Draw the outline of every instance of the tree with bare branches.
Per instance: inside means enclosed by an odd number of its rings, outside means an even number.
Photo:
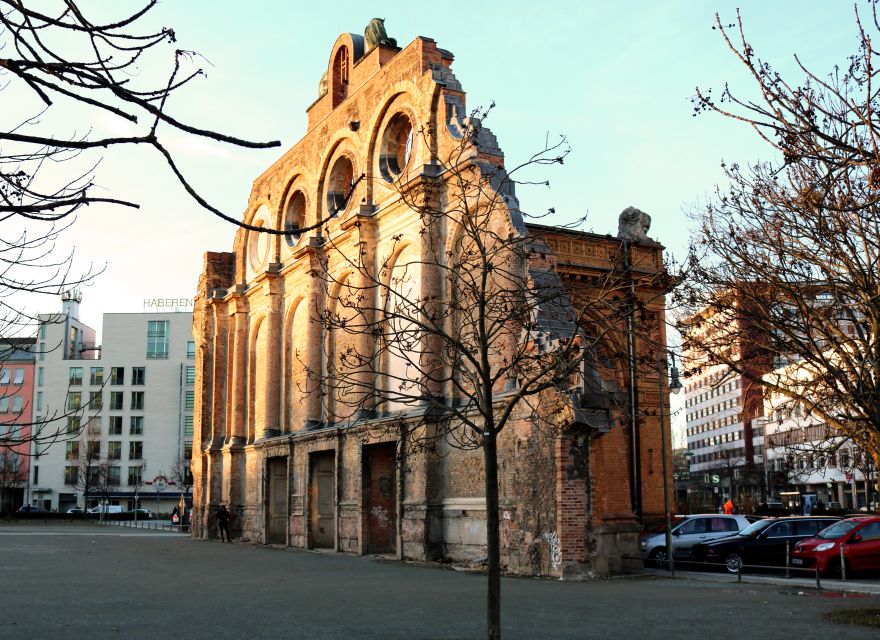
[[[431,172],[413,176],[403,171],[394,184],[417,229],[418,245],[399,237],[381,247],[365,241],[354,255],[328,236],[325,256],[313,273],[323,281],[327,305],[317,319],[328,336],[322,370],[309,370],[312,386],[322,394],[327,422],[343,425],[369,418],[373,429],[397,438],[399,465],[418,452],[448,454],[450,449],[481,451],[486,508],[488,589],[487,637],[500,638],[499,446],[506,431],[517,422],[553,436],[568,428],[584,430],[576,457],[583,462],[567,471],[584,479],[589,495],[589,441],[608,425],[613,394],[602,375],[609,365],[605,355],[625,352],[621,321],[630,306],[631,273],[622,268],[593,275],[588,287],[572,288],[558,274],[547,236],[578,232],[535,224],[519,209],[514,186],[537,181],[519,177],[544,167],[562,164],[569,150],[564,138],[549,143],[522,165],[506,170],[496,157],[482,155],[485,111],[470,118],[459,144],[443,157],[433,154]],[[431,149],[430,132],[423,131],[426,147]]]
[[[0,447],[0,513],[14,511],[16,502],[21,503],[20,493],[27,481],[27,467],[22,463],[22,455],[8,447]]]
[[[59,254],[55,245],[85,206],[138,207],[139,194],[110,193],[99,183],[98,166],[121,148],[142,148],[163,160],[170,174],[200,208],[236,225],[244,224],[211,204],[210,199],[186,174],[168,143],[170,138],[179,134],[243,148],[256,149],[279,146],[279,142],[253,142],[181,120],[174,113],[175,97],[189,89],[202,74],[197,53],[177,47],[177,35],[173,29],[146,26],[157,0],[145,0],[140,7],[82,5],[74,0],[61,0],[37,5],[19,0],[0,0],[0,89],[3,95],[3,109],[0,113],[0,317],[0,348],[18,336],[33,335],[36,318],[28,308],[34,298],[28,294],[54,297],[88,283],[101,273],[101,267],[74,265],[73,254]],[[57,416],[30,430],[52,440],[66,432],[66,416]],[[266,228],[267,234],[283,232]]]
[[[856,18],[860,35],[854,55],[824,75],[808,69],[796,55],[800,78],[785,77],[760,57],[748,39],[741,16],[731,25],[716,17],[716,28],[753,83],[751,91],[742,92],[726,85],[720,95],[699,88],[694,99],[695,113],[707,112],[732,119],[752,129],[766,144],[771,159],[747,164],[723,164],[729,185],[718,189],[713,202],[696,217],[689,277],[677,293],[685,318],[681,324],[685,347],[705,356],[705,362],[725,365],[745,380],[800,405],[880,461],[880,145],[880,121],[875,110],[880,93],[878,78],[880,53],[872,46],[880,30],[875,2],[861,10],[857,5]]]

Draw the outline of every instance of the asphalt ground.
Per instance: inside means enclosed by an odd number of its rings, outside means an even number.
[[[3,640],[61,638],[184,638],[188,640],[235,638],[395,638],[449,640],[484,637],[485,576],[401,562],[244,544],[196,541],[186,535],[85,524],[73,525],[0,524],[0,636]],[[678,579],[651,575],[576,583],[544,579],[506,578],[502,581],[504,638],[693,638],[707,640],[759,638],[877,640],[876,630],[840,626],[822,619],[823,612],[849,607],[880,606],[880,597],[814,591],[794,585],[734,583],[725,575],[718,581]]]

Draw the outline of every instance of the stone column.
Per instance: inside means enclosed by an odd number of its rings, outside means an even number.
[[[248,317],[246,303],[243,298],[236,298],[230,306],[234,322],[233,349],[231,360],[231,392],[228,398],[231,415],[231,422],[227,426],[227,441],[231,443],[244,443],[247,439],[246,411],[248,368]]]
[[[228,330],[229,326],[227,304],[217,301],[212,306],[214,334],[210,348],[213,354],[210,364],[212,368],[211,377],[211,389],[212,405],[210,409],[211,430],[209,442],[221,446],[226,439],[227,397],[227,376],[228,356],[227,352]]]
[[[282,315],[282,298],[280,294],[280,280],[276,277],[272,277],[264,284],[268,302],[268,311],[265,330],[267,331],[265,342],[266,347],[264,381],[265,379],[265,413],[264,432],[257,435],[264,438],[277,436],[285,429],[281,428],[279,416],[280,405],[281,367],[281,360],[280,356],[283,348]]]

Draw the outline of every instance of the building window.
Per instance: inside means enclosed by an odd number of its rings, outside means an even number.
[[[67,409],[71,411],[75,411],[81,409],[82,396],[81,392],[69,392],[67,398]]]
[[[193,446],[191,441],[185,441],[184,446],[184,458],[187,460],[191,460],[192,456],[192,450]]]
[[[88,484],[93,487],[99,486],[100,482],[100,468],[93,466],[87,468],[86,472],[88,479]]]
[[[43,393],[42,391],[38,391],[36,395],[36,410],[38,411],[42,411],[43,409]]]
[[[118,487],[120,483],[121,475],[121,468],[118,466],[107,466],[107,483],[109,486]]]
[[[90,367],[90,385],[95,386],[99,386],[103,385],[104,376],[103,375],[103,367]]]
[[[4,397],[0,398],[0,413],[7,413],[9,410],[9,397]]]
[[[188,341],[187,344],[187,358],[195,358],[195,342],[193,341]]]
[[[123,401],[124,393],[120,391],[110,391],[110,410],[114,410],[118,411],[123,409]]]
[[[89,403],[89,408],[92,410],[100,410],[103,406],[103,394],[99,391],[90,392]]]
[[[138,460],[143,458],[143,443],[139,441],[134,441],[129,443],[129,460]]]
[[[44,368],[39,366],[38,371],[38,380],[37,382],[38,386],[43,386],[44,382]]]
[[[24,383],[24,368],[16,368],[14,378],[14,384],[20,385]]]
[[[194,406],[194,390],[189,390],[185,392],[185,410],[193,410]]]
[[[122,431],[122,416],[111,416],[109,419],[109,429],[108,433],[111,435],[121,435]]]
[[[66,466],[64,472],[64,485],[76,485],[78,481],[78,467],[74,466]]]
[[[147,338],[147,352],[146,357],[149,359],[164,359],[168,358],[169,337],[169,321],[148,321]]]
[[[0,384],[6,385],[10,384],[11,376],[10,370],[6,369],[2,369],[0,372]]]
[[[115,386],[124,384],[124,367],[112,367],[111,370],[110,380],[110,384]]]
[[[184,434],[189,436],[193,436],[193,416],[185,416],[184,421]]]
[[[39,346],[39,360],[44,362],[45,358],[45,343],[41,342]]]
[[[94,416],[87,419],[86,426],[86,430],[91,434],[95,435],[100,434],[101,430],[101,424],[100,417]]]
[[[34,465],[33,484],[38,486],[39,482],[39,467],[35,466]]]
[[[144,420],[142,416],[130,416],[130,435],[143,435]]]
[[[77,441],[67,441],[66,444],[66,452],[65,456],[67,460],[77,460],[79,457],[79,447],[80,443]]]
[[[108,447],[107,458],[113,460],[117,460],[121,459],[122,445],[121,441],[108,441]]]
[[[87,455],[89,460],[98,460],[101,456],[100,452],[101,450],[101,442],[96,440],[91,440],[87,442]]]
[[[131,384],[137,386],[143,386],[145,383],[145,367],[132,367],[132,380]]]
[[[82,386],[82,381],[83,371],[82,367],[70,367],[69,372],[69,386]]]
[[[40,339],[45,340],[46,336],[46,324],[41,324],[40,326],[39,335]]]
[[[185,373],[185,384],[194,384],[195,378],[195,366],[187,366]]]
[[[143,410],[144,406],[144,392],[140,391],[132,392],[131,397],[131,410]]]
[[[128,485],[136,487],[142,485],[142,468],[140,465],[128,467]]]
[[[23,397],[16,395],[13,397],[12,408],[14,413],[18,414],[22,413],[23,409]]]
[[[72,416],[67,418],[67,433],[70,434],[78,433],[80,431],[81,423],[80,417],[76,416]]]

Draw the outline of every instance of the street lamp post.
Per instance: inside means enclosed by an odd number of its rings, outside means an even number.
[[[667,353],[664,349],[658,356],[659,411],[661,442],[661,448],[663,479],[663,490],[665,525],[665,538],[668,562],[672,577],[675,578],[674,556],[672,542],[669,491],[669,480],[665,423],[664,380],[666,376],[667,362]],[[679,377],[679,372],[675,364],[674,354],[669,354],[673,360],[670,372],[669,390],[673,393],[678,393],[682,387]]]

